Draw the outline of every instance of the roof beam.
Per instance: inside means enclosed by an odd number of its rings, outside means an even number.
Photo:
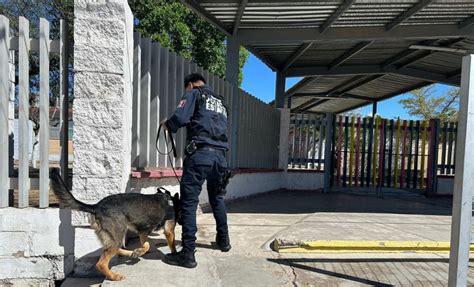
[[[428,81],[435,83],[441,83],[449,85],[457,86],[459,85],[459,81],[452,79],[451,79],[446,75],[417,69],[409,68],[403,68],[399,69],[395,69],[389,73],[402,75],[420,79]]]
[[[248,0],[241,0],[241,1],[238,12],[236,16],[235,21],[233,27],[232,33],[234,36],[237,32],[239,28],[242,17],[244,13],[246,7],[248,3]]]
[[[470,26],[460,30],[457,24],[442,24],[438,25],[431,25],[401,26],[398,28],[387,32],[384,27],[339,27],[330,29],[323,34],[316,30],[310,28],[300,29],[280,29],[276,28],[268,29],[240,29],[236,36],[242,43],[278,43],[278,44],[299,42],[338,41],[374,41],[389,40],[412,39],[421,39],[456,38],[464,36],[471,37],[474,31],[474,27]]]
[[[351,97],[344,97],[348,92],[352,90],[376,79],[377,78],[371,77],[357,76],[352,78],[324,93],[322,93],[317,97],[309,100],[294,109],[294,111],[302,111],[308,110],[320,104],[321,104],[330,99],[337,98],[351,98],[368,101],[372,101],[375,99],[366,97],[351,94],[350,93]],[[305,85],[308,85],[312,82],[310,82]],[[382,76],[378,76],[378,78]],[[356,82],[356,84],[353,83]]]
[[[287,91],[286,90],[285,96],[291,96],[297,91],[307,86],[317,80],[320,77],[306,77],[304,78],[298,82]]]
[[[208,12],[194,0],[181,0],[181,2],[193,11],[202,17],[208,22],[226,34],[226,35],[231,36],[231,33],[225,25],[211,14],[211,13]]]
[[[474,16],[472,16],[464,20],[459,23],[459,28],[462,29],[463,29],[473,24],[474,24]]]
[[[244,47],[258,58],[269,67],[274,71],[280,71],[280,69],[273,64],[267,57],[262,54],[257,50],[253,47],[249,45],[244,45]]]
[[[369,101],[374,101],[377,99],[370,97],[362,96],[349,93],[345,93],[341,94],[336,93],[332,95],[328,95],[328,93],[299,93],[292,96],[295,97],[309,97],[323,99],[355,99]]]
[[[290,68],[283,72],[287,77],[306,76],[329,75],[351,75],[384,74],[390,73],[403,75],[417,78],[433,82],[444,83],[450,85],[459,85],[459,81],[453,79],[449,79],[446,75],[442,74],[407,68],[400,68],[394,67],[382,68],[377,65],[356,65],[354,66],[341,66],[330,70],[326,67],[320,67]]]
[[[419,52],[418,51],[409,49],[408,49],[388,59],[381,64],[381,67],[384,68],[389,66],[395,63],[404,58],[409,57]],[[422,41],[417,44],[424,45],[431,45],[437,42],[437,38],[436,40]]]
[[[374,76],[362,77],[363,81],[359,81],[352,85],[348,86],[346,85],[349,83],[353,82],[353,78],[348,81],[332,89],[329,95],[338,95],[340,99],[341,98],[345,98],[344,97],[348,92],[364,85],[371,82],[384,76],[385,75],[378,75]],[[323,103],[324,102],[316,102],[309,104],[302,109],[303,111],[308,110],[317,106]],[[367,101],[372,102],[376,101],[376,99],[366,97],[358,96],[358,98],[353,98],[355,99]]]
[[[356,0],[345,0],[329,18],[321,25],[320,29],[320,33],[323,33],[329,29],[339,18],[339,17],[349,9],[355,1]]]
[[[419,55],[416,57],[398,65],[396,66],[399,68],[405,67],[413,64],[416,62],[426,58],[433,54],[434,54],[440,51],[435,51],[432,50],[428,51],[424,51],[420,53],[418,50]],[[460,38],[456,39],[451,39],[446,43],[441,47],[451,47],[451,46],[463,41],[465,39],[463,38]]]
[[[310,106],[321,101],[321,99],[319,98],[313,98],[309,100],[300,105],[293,109],[294,112],[298,112],[302,110],[306,110],[307,108],[305,107]]]
[[[385,30],[389,31],[395,28],[401,24],[405,21],[428,5],[430,4],[435,0],[422,0],[416,4],[411,8],[400,15],[393,21],[390,23],[386,25]]]
[[[381,98],[377,99],[377,102],[379,102],[392,97],[406,93],[411,91],[428,85],[432,83],[429,82],[423,82],[417,84],[388,95]],[[359,105],[346,109],[345,109],[335,112],[335,114],[339,114],[342,113],[359,108],[367,105],[371,103],[364,103],[360,105]]]
[[[282,71],[288,68],[298,59],[314,44],[311,41],[310,43],[306,43],[301,45],[285,62],[282,66],[281,69]]]
[[[331,70],[339,66],[356,55],[369,46],[373,43],[373,41],[370,41],[366,42],[361,42],[351,49],[346,52],[341,56],[335,60],[329,65],[328,69]]]

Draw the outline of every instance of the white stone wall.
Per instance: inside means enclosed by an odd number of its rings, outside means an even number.
[[[27,208],[23,209],[7,208],[0,211],[0,283],[22,284],[31,284],[28,286],[47,286],[55,280],[63,279],[73,268],[73,250],[74,240],[69,211],[49,208],[45,209]]]
[[[110,194],[125,192],[128,188],[130,171],[131,129],[132,70],[133,62],[133,16],[126,0],[75,0],[74,50],[75,64],[74,139],[73,192],[78,199],[88,202],[95,202]],[[78,226],[88,225],[88,216],[80,213],[73,213],[73,223]]]

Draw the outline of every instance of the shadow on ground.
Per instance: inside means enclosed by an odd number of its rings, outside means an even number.
[[[451,215],[451,206],[452,198],[447,198],[437,197],[429,198],[422,195],[384,195],[380,196],[374,195],[338,192],[332,193],[324,193],[320,191],[301,191],[281,190],[261,194],[248,198],[236,200],[231,202],[227,205],[228,213],[262,213],[285,214],[298,214],[322,212],[367,213],[421,214],[430,215]],[[206,209],[205,213],[211,212]]]

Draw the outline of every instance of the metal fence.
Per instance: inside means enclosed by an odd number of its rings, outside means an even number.
[[[60,86],[61,117],[60,124],[62,132],[61,142],[66,144],[62,144],[62,151],[61,164],[63,176],[67,177],[67,143],[68,139],[67,131],[68,107],[67,88],[68,78],[68,45],[66,41],[66,24],[62,20],[60,27],[60,40],[50,40],[50,24],[46,19],[40,18],[39,39],[30,38],[29,21],[25,18],[19,16],[19,34],[15,37],[10,34],[10,24],[8,18],[0,14],[0,132],[0,207],[12,206],[15,198],[18,202],[18,207],[26,207],[30,205],[29,199],[30,189],[39,189],[38,198],[40,208],[49,207],[49,133],[50,125],[49,120],[50,98],[51,94],[50,87],[50,54],[60,54]],[[40,156],[39,181],[30,177],[29,142],[29,116],[30,80],[30,68],[29,57],[32,52],[38,53],[40,66],[39,71],[39,152]],[[16,178],[11,158],[13,158],[13,144],[11,140],[13,136],[13,129],[14,109],[10,108],[9,98],[15,98],[15,90],[18,90],[18,143],[18,174]],[[18,193],[10,194],[10,189],[17,189]],[[18,82],[14,83],[16,66]],[[13,72],[13,82],[9,81],[9,77]],[[14,53],[18,53],[17,61],[15,61]],[[11,63],[10,67],[7,63]]]
[[[293,169],[301,169],[324,170],[324,162],[325,158],[324,154],[324,150],[326,146],[326,127],[327,123],[325,115],[305,114],[293,114],[290,119],[289,150],[289,167]]]
[[[327,142],[332,152],[332,176],[331,185],[338,187],[360,187],[377,188],[382,187],[432,191],[436,190],[436,177],[442,175],[454,175],[457,128],[457,123],[434,120],[427,121],[413,120],[388,119],[365,117],[336,116],[333,126],[329,126],[333,131],[331,139],[327,136],[328,130],[328,118],[323,115],[299,114],[291,115],[289,140],[290,144],[289,168],[323,170],[325,161],[324,152]]]
[[[177,158],[170,162],[166,155],[159,154],[156,148],[156,136],[159,122],[172,114],[184,92],[183,82],[185,75],[195,72],[201,73],[215,92],[223,96],[227,103],[229,111],[233,111],[232,104],[233,96],[241,96],[241,105],[239,112],[238,147],[231,146],[228,155],[236,148],[238,149],[238,163],[230,163],[233,167],[248,168],[252,167],[265,168],[276,168],[278,164],[279,120],[279,111],[239,89],[238,95],[234,95],[234,89],[232,84],[202,68],[146,37],[142,37],[139,33],[134,33],[134,40],[133,115],[132,126],[132,166],[138,169],[153,168],[168,168],[172,164],[176,167],[182,167],[186,137],[184,128],[180,130],[176,136]],[[228,120],[229,138],[229,144],[233,140],[231,131],[233,116],[231,112]],[[160,138],[157,145],[161,151],[168,151],[164,138]]]
[[[279,157],[279,149],[278,151],[280,128],[280,111],[245,92],[239,89],[240,105],[239,110],[238,133],[237,145],[238,153],[236,166],[240,168],[260,168],[273,169],[278,167]]]

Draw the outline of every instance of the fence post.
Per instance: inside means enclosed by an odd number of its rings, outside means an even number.
[[[29,22],[23,17],[19,17],[19,53],[18,70],[19,86],[18,90],[19,96],[18,130],[19,149],[19,173],[18,177],[19,187],[19,195],[18,206],[21,208],[28,207],[29,175],[29,162],[28,153],[30,133],[28,128],[29,116],[29,44],[27,40],[29,37]]]
[[[330,182],[332,170],[332,159],[331,152],[332,146],[333,130],[334,118],[334,114],[330,113],[326,113],[326,124],[325,139],[325,143],[324,147],[325,151],[324,156],[325,154],[324,162],[325,160],[324,167],[324,192],[326,193],[330,191]]]
[[[436,194],[437,190],[437,176],[438,156],[439,142],[439,138],[440,128],[439,130],[440,123],[440,119],[432,119],[430,123],[431,128],[430,131],[430,141],[429,168],[429,178],[427,186],[427,194]]]
[[[40,19],[40,39],[39,43],[40,53],[40,144],[40,191],[39,208],[47,208],[49,204],[49,127],[49,93],[50,89],[49,84],[49,76],[50,68],[49,60],[50,46],[49,42],[50,28],[49,22],[45,19]]]
[[[9,88],[9,69],[8,65],[0,65],[0,207],[8,207],[9,189],[8,158],[8,110]],[[8,63],[9,59],[9,45],[10,39],[9,30],[10,32],[9,24],[9,20],[4,16],[0,14],[0,63]]]
[[[60,88],[61,92],[60,97],[60,106],[61,104],[60,113],[60,134],[61,154],[60,158],[61,172],[61,176],[67,183],[69,179],[68,172],[68,167],[69,161],[68,157],[69,151],[69,133],[68,135],[69,127],[69,75],[68,71],[69,57],[69,43],[70,43],[68,35],[68,22],[65,20],[60,20],[60,29],[61,33],[60,38],[60,65],[61,73]]]

